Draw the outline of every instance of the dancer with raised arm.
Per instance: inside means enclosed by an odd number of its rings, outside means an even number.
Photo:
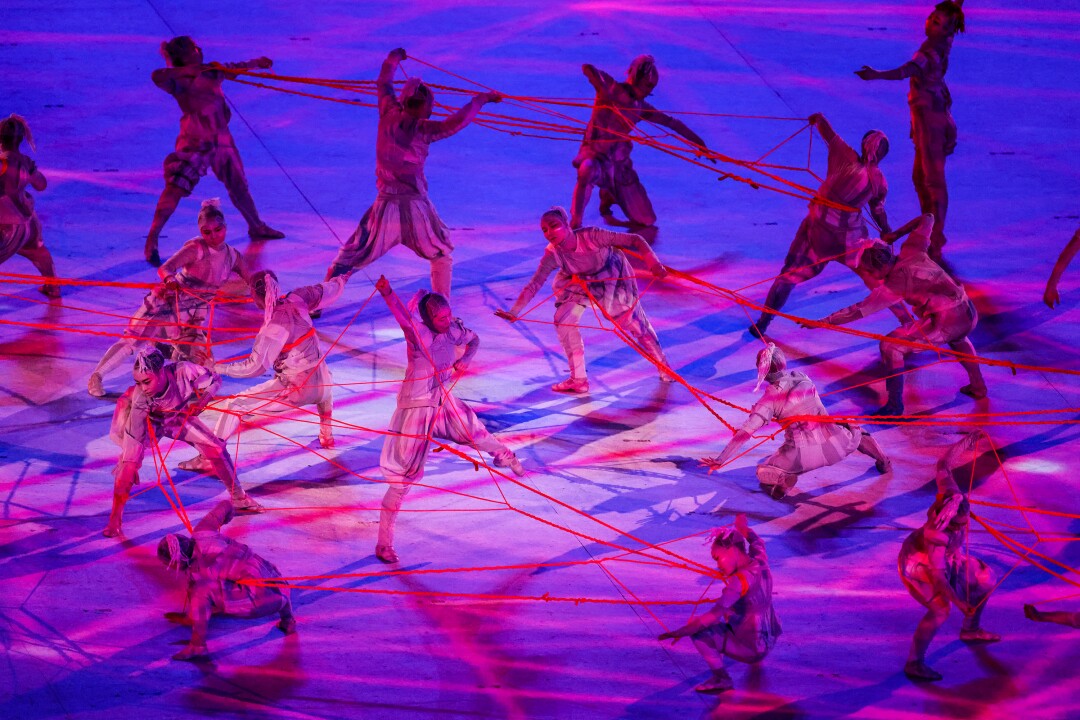
[[[689,636],[712,672],[709,678],[695,687],[696,692],[712,694],[722,693],[734,687],[733,681],[724,666],[724,657],[746,663],[761,662],[772,649],[782,629],[772,605],[773,581],[764,542],[748,525],[746,515],[739,513],[733,526],[717,528],[714,535],[711,552],[724,585],[720,598],[710,610],[692,619],[682,627],[659,635],[658,640],[677,639]]]
[[[548,244],[536,271],[509,311],[496,311],[496,315],[512,323],[516,321],[551,273],[557,271],[554,281],[556,333],[570,364],[570,377],[552,386],[553,391],[576,394],[588,393],[589,388],[585,360],[584,345],[579,326],[580,319],[587,308],[594,305],[600,310],[604,320],[613,322],[621,333],[657,366],[661,382],[671,382],[675,379],[668,370],[667,360],[641,302],[635,274],[621,248],[631,248],[643,257],[654,277],[663,278],[668,272],[649,245],[640,235],[616,232],[594,227],[573,229],[565,208],[555,207],[541,215],[541,229]]]
[[[327,271],[326,279],[369,265],[398,244],[403,244],[420,257],[429,261],[431,268],[431,288],[449,299],[452,282],[452,245],[448,228],[438,215],[428,195],[428,185],[424,172],[430,144],[450,137],[470,124],[486,103],[501,101],[502,97],[497,91],[477,94],[464,106],[443,120],[430,120],[435,98],[429,87],[414,77],[406,81],[399,96],[395,96],[393,82],[398,65],[407,58],[405,50],[398,48],[389,53],[381,68],[377,81],[379,120],[376,139],[376,186],[378,193],[374,203],[364,214],[356,230],[340,250]]]
[[[945,170],[946,158],[954,152],[957,142],[957,128],[951,112],[952,98],[945,81],[953,39],[966,28],[962,0],[946,0],[937,4],[925,23],[926,39],[908,62],[894,69],[880,72],[866,65],[854,73],[864,80],[909,80],[908,102],[911,116],[911,136],[915,146],[913,181],[923,213],[933,214],[938,219],[931,239],[930,256],[940,264],[946,239],[944,232],[948,201],[948,194]]]
[[[375,285],[404,333],[408,351],[406,371],[380,457],[380,467],[389,486],[383,496],[376,555],[381,562],[394,563],[400,560],[393,546],[396,519],[404,498],[411,486],[421,480],[432,439],[444,439],[488,453],[493,457],[495,467],[508,467],[518,476],[524,475],[525,470],[515,454],[487,430],[471,408],[452,393],[454,373],[463,374],[479,347],[479,338],[458,319],[453,316],[449,302],[441,294],[419,291],[407,309],[384,276]]]
[[[219,376],[206,368],[189,362],[166,363],[164,356],[156,348],[137,354],[133,374],[135,384],[119,399],[113,416],[110,437],[121,447],[121,453],[114,471],[114,493],[110,518],[103,534],[108,537],[121,535],[123,508],[130,496],[131,488],[139,482],[138,474],[148,449],[163,438],[173,438],[192,445],[208,460],[215,474],[230,492],[232,504],[237,510],[259,512],[263,508],[243,490],[238,480],[232,459],[224,443],[197,417],[213,399],[221,381]]]
[[[594,187],[599,187],[601,196],[600,213],[606,219],[612,222],[611,207],[617,204],[627,216],[627,226],[640,233],[649,228],[655,234],[656,213],[630,159],[633,143],[630,135],[639,122],[646,121],[666,127],[686,139],[701,153],[708,152],[705,141],[679,120],[653,107],[646,99],[659,83],[659,73],[653,56],[643,55],[634,59],[629,68],[626,81],[618,82],[610,75],[590,64],[583,65],[582,70],[596,92],[591,115],[580,149],[573,162],[577,175],[570,215],[572,228],[579,228]]]
[[[287,636],[296,630],[289,588],[275,586],[272,581],[282,578],[280,571],[245,544],[227,537],[220,532],[221,527],[234,519],[233,505],[227,501],[222,501],[195,526],[192,536],[171,533],[162,538],[157,547],[157,557],[167,567],[183,574],[186,580],[186,594],[183,612],[167,612],[164,617],[171,622],[192,626],[192,636],[187,646],[172,658],[187,661],[208,657],[207,637],[209,622],[213,615],[242,618],[258,618],[276,614],[280,617],[277,626]]]
[[[974,348],[969,338],[978,321],[978,313],[963,287],[926,254],[935,220],[933,215],[927,214],[915,219],[882,239],[890,243],[910,232],[898,255],[880,243],[868,244],[859,257],[859,269],[879,282],[867,298],[817,321],[804,323],[804,327],[819,327],[813,323],[844,325],[902,301],[912,305],[916,318],[889,333],[879,346],[886,371],[887,403],[875,414],[887,416],[903,415],[904,368],[907,355],[926,350],[925,345],[945,344],[956,353],[958,361],[968,374],[969,384],[960,388],[960,392],[975,399],[986,398],[987,389]]]
[[[161,262],[158,247],[160,233],[182,199],[190,195],[201,178],[210,170],[225,186],[233,204],[247,222],[249,237],[253,240],[281,239],[285,234],[268,226],[260,217],[250,193],[244,168],[229,127],[231,112],[222,90],[229,69],[269,69],[273,61],[265,57],[237,63],[204,63],[202,49],[189,36],[179,36],[161,44],[161,53],[169,66],[154,71],[151,76],[154,84],[175,99],[182,113],[175,149],[164,160],[165,187],[159,198],[146,242],[145,257],[150,264],[157,266]]]
[[[856,450],[873,459],[878,473],[885,474],[891,469],[891,462],[871,435],[855,424],[830,421],[814,384],[803,372],[787,371],[784,351],[769,342],[767,347],[758,352],[756,361],[758,376],[755,392],[763,382],[768,383],[764,395],[751,409],[749,418],[728,443],[720,456],[703,458],[700,462],[711,473],[724,467],[759,428],[774,420],[784,427],[785,439],[781,447],[757,466],[756,474],[763,489],[774,499],[782,498],[793,488],[802,473],[838,463]],[[813,417],[821,420],[799,419]]]
[[[18,115],[12,114],[0,121],[0,264],[17,254],[27,258],[47,281],[39,290],[50,298],[60,297],[60,287],[47,279],[56,277],[52,255],[44,243],[41,222],[36,213],[34,200],[27,188],[42,192],[47,188],[47,180],[33,159],[21,152],[21,145],[24,139],[31,148],[36,150],[27,120]]]
[[[277,275],[268,269],[254,273],[251,279],[251,293],[256,306],[264,312],[263,322],[248,358],[230,363],[215,363],[214,370],[220,375],[238,378],[254,378],[273,368],[273,378],[227,400],[217,409],[220,413],[214,428],[215,435],[226,441],[237,431],[241,420],[285,413],[307,405],[315,405],[319,415],[319,443],[325,449],[334,445],[332,427],[333,377],[321,353],[311,314],[334,303],[342,293],[349,274],[319,284],[301,287],[280,296]],[[179,464],[181,469],[206,472],[211,469],[210,461],[201,455]]]
[[[146,295],[140,308],[132,318],[121,339],[114,343],[101,358],[88,380],[88,393],[95,397],[105,396],[103,381],[105,375],[142,347],[148,347],[152,340],[166,339],[173,345],[172,357],[176,360],[186,360],[208,366],[214,363],[206,328],[208,306],[222,286],[234,273],[246,280],[248,276],[240,254],[225,242],[227,227],[218,199],[214,198],[202,202],[198,217],[199,235],[186,243],[157,270],[162,284]]]
[[[982,561],[968,553],[967,540],[970,510],[968,500],[955,481],[954,472],[973,450],[982,433],[975,430],[952,445],[938,462],[936,474],[937,496],[929,510],[927,522],[906,538],[899,553],[898,566],[901,580],[913,598],[927,609],[916,629],[904,671],[910,679],[918,681],[938,681],[942,675],[926,665],[925,657],[930,643],[947,618],[951,607],[955,605],[965,614],[960,633],[960,640],[970,643],[996,642],[1002,638],[981,628],[981,617],[986,601],[996,582],[995,572]]]

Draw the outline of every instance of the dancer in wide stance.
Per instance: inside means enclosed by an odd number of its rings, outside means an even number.
[[[1052,309],[1060,303],[1060,297],[1058,293],[1058,284],[1062,275],[1078,252],[1080,252],[1080,229],[1078,229],[1067,244],[1056,261],[1044,291],[1044,303]]]
[[[32,149],[36,149],[28,123],[20,115],[12,114],[0,121],[0,264],[17,254],[27,258],[44,278],[55,278],[55,272],[52,255],[44,244],[41,222],[36,213],[34,200],[27,188],[41,192],[47,188],[47,180],[32,159],[20,151],[24,138]],[[39,290],[52,299],[60,296],[60,286],[47,281]]]
[[[869,207],[870,213],[883,234],[891,231],[884,204],[888,186],[878,165],[888,152],[889,142],[884,133],[878,130],[870,130],[862,138],[861,153],[857,153],[836,132],[823,114],[815,113],[809,117],[809,122],[815,126],[829,148],[826,177],[817,193],[817,198],[850,207],[847,211],[816,202],[810,202],[808,215],[802,221],[789,249],[779,276],[773,281],[764,303],[766,309],[748,331],[760,339],[776,315],[766,310],[781,310],[796,285],[819,275],[830,261],[840,262],[858,273],[854,258],[856,245],[870,234],[862,214],[863,207]],[[901,321],[910,319],[902,303],[895,309]],[[869,278],[861,274],[864,282],[871,283]]]
[[[949,448],[938,463],[936,472],[937,496],[929,510],[927,522],[908,536],[902,545],[898,559],[900,578],[912,596],[928,610],[916,628],[904,672],[910,679],[918,681],[939,681],[943,676],[925,664],[925,656],[930,643],[947,618],[951,607],[955,605],[964,615],[959,638],[965,642],[997,642],[1001,637],[981,628],[981,617],[986,601],[996,582],[994,570],[968,553],[967,540],[970,510],[968,500],[955,481],[953,473],[975,446],[982,433],[976,431],[967,434]]]
[[[425,463],[432,439],[446,439],[493,455],[495,467],[509,467],[519,477],[526,472],[515,454],[487,430],[470,407],[452,393],[454,373],[463,374],[479,347],[479,337],[452,314],[449,302],[441,294],[419,291],[408,309],[404,306],[385,277],[380,277],[376,286],[405,335],[408,351],[405,377],[397,397],[397,403],[381,453],[380,466],[389,486],[382,500],[376,557],[386,563],[398,562],[399,558],[393,547],[395,522],[404,497],[411,487],[423,477]]]
[[[903,415],[904,368],[906,356],[925,349],[925,345],[944,344],[957,353],[958,360],[969,376],[969,384],[962,387],[960,392],[976,399],[986,398],[987,389],[974,348],[969,338],[977,323],[978,315],[963,286],[948,275],[927,253],[935,217],[927,213],[884,237],[889,243],[910,232],[897,256],[881,244],[872,244],[862,251],[859,261],[860,270],[880,282],[864,300],[833,313],[817,322],[835,325],[847,324],[902,301],[911,305],[917,317],[891,332],[879,345],[886,371],[887,403],[876,414],[890,416]],[[812,323],[805,323],[803,327],[818,327]]]
[[[258,618],[276,614],[280,617],[277,627],[287,635],[294,633],[296,626],[288,587],[277,587],[272,581],[282,578],[279,570],[271,563],[252,551],[249,546],[223,535],[219,529],[233,519],[233,506],[227,501],[222,501],[194,527],[193,535],[169,534],[162,538],[157,547],[157,556],[162,563],[185,576],[187,588],[183,612],[167,612],[164,617],[171,622],[192,626],[192,636],[187,646],[172,657],[176,660],[191,660],[209,655],[206,641],[211,615],[245,618]]]
[[[638,123],[645,121],[666,127],[690,141],[700,153],[708,152],[705,142],[681,121],[653,107],[646,100],[658,84],[659,72],[652,56],[643,55],[634,59],[629,68],[626,81],[618,82],[610,75],[589,64],[582,65],[583,72],[596,91],[591,117],[578,153],[573,162],[577,175],[571,210],[571,227],[581,227],[584,212],[594,187],[599,187],[601,196],[600,213],[611,221],[611,206],[618,205],[626,215],[629,227],[639,232],[656,225],[656,215],[644,187],[634,169],[630,156],[633,146],[631,134]]]
[[[716,529],[711,552],[725,587],[717,603],[708,611],[691,619],[686,625],[658,636],[658,640],[677,639],[689,636],[713,673],[707,680],[696,686],[695,690],[702,693],[721,693],[733,688],[733,681],[724,667],[724,657],[746,663],[757,663],[764,659],[773,647],[782,630],[772,604],[772,577],[763,540],[748,525],[746,515],[739,513],[734,525]]]
[[[399,48],[390,52],[382,66],[377,81],[379,117],[376,141],[376,185],[378,193],[374,203],[365,213],[355,231],[338,253],[327,272],[326,279],[369,265],[398,244],[402,244],[431,264],[431,288],[449,299],[452,279],[452,245],[448,228],[439,217],[428,196],[428,186],[424,171],[430,144],[450,137],[471,123],[486,103],[501,101],[502,95],[493,91],[478,94],[468,103],[442,121],[430,120],[435,100],[432,91],[416,77],[407,80],[397,98],[394,93],[393,80],[397,67],[406,57],[405,51]]]
[[[909,62],[894,69],[880,72],[866,65],[854,73],[864,80],[910,80],[908,102],[911,115],[911,136],[915,146],[913,180],[922,212],[932,214],[938,219],[931,239],[930,256],[940,263],[946,239],[944,232],[948,201],[945,167],[947,156],[954,152],[957,142],[957,128],[951,112],[952,98],[945,81],[950,53],[955,35],[964,31],[965,22],[962,6],[963,0],[947,0],[937,4],[925,23],[926,39]]]
[[[179,36],[161,44],[161,53],[169,66],[152,72],[152,82],[175,99],[182,113],[175,149],[164,160],[165,187],[159,198],[145,246],[145,257],[155,267],[161,263],[158,247],[159,235],[181,200],[190,195],[201,178],[210,170],[225,186],[234,205],[248,223],[248,233],[252,240],[282,239],[285,235],[262,221],[251,196],[241,159],[228,125],[232,115],[221,88],[229,69],[269,69],[273,61],[265,57],[238,63],[204,63],[202,49],[189,36]]]
[[[662,278],[668,273],[647,242],[639,235],[614,232],[594,227],[571,229],[570,219],[564,208],[554,207],[541,215],[541,229],[548,243],[538,268],[509,311],[496,311],[496,315],[510,322],[516,322],[520,314],[553,271],[558,271],[554,280],[556,333],[570,364],[570,377],[552,386],[553,391],[578,394],[589,392],[585,362],[584,345],[578,324],[587,307],[594,304],[609,321],[656,364],[662,381],[670,382],[675,379],[668,371],[667,360],[640,300],[635,273],[620,247],[628,247],[641,254],[655,277]]]
[[[319,443],[328,449],[335,444],[332,431],[333,377],[321,353],[311,314],[332,304],[341,295],[349,275],[339,276],[327,282],[298,288],[280,297],[277,275],[264,269],[251,276],[251,292],[256,306],[264,311],[263,324],[246,359],[231,363],[216,363],[213,369],[220,375],[238,378],[253,378],[273,369],[273,378],[227,400],[217,408],[220,413],[213,432],[225,442],[236,432],[242,419],[285,413],[306,405],[315,405],[319,415]],[[203,471],[212,469],[209,459],[201,455],[179,464],[181,469]]]
[[[256,512],[262,510],[261,506],[244,491],[238,480],[233,462],[224,443],[197,417],[212,400],[221,382],[220,377],[206,368],[189,362],[167,363],[159,349],[140,352],[136,357],[133,373],[135,384],[118,401],[113,418],[110,436],[121,447],[121,454],[113,472],[115,479],[111,514],[103,535],[113,538],[121,533],[123,508],[130,495],[131,488],[139,482],[138,473],[147,450],[163,438],[173,438],[194,446],[210,463],[214,472],[230,492],[232,504],[237,510]]]
[[[774,420],[784,426],[785,440],[781,447],[757,466],[756,474],[763,489],[776,499],[782,498],[793,488],[802,473],[838,463],[856,450],[874,460],[877,472],[884,474],[890,470],[891,462],[871,435],[857,425],[830,421],[814,384],[804,373],[786,370],[786,358],[782,350],[769,342],[767,347],[758,352],[756,361],[758,373],[755,391],[763,382],[767,383],[765,394],[751,409],[749,418],[728,443],[720,456],[703,458],[700,463],[711,473],[724,467],[757,430]],[[816,417],[822,420],[796,419],[804,417]]]
[[[104,397],[103,377],[140,348],[149,346],[150,341],[166,338],[173,346],[173,359],[189,361],[204,365],[212,365],[213,359],[206,330],[207,307],[221,287],[234,273],[247,280],[248,275],[239,253],[225,242],[227,228],[219,201],[215,198],[203,201],[198,217],[200,235],[184,244],[181,249],[158,268],[161,284],[146,295],[140,308],[132,318],[123,336],[106,351],[88,380],[88,393],[95,397]]]

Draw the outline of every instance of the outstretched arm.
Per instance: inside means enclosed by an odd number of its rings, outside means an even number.
[[[661,278],[667,275],[667,270],[664,266],[647,241],[640,235],[632,233],[615,233],[621,237],[621,244],[642,256],[649,267],[651,273],[656,277]]]
[[[269,370],[284,348],[289,334],[287,329],[278,324],[271,322],[261,328],[253,344],[252,350],[249,356],[243,360],[230,363],[216,363],[213,370],[222,375],[237,378],[250,378],[259,376]]]
[[[222,526],[229,523],[234,518],[234,509],[231,500],[221,500],[194,528],[195,532],[206,531],[215,532],[219,531]]]
[[[376,288],[383,298],[392,314],[404,333],[407,342],[414,345],[419,345],[419,341],[413,324],[414,320],[411,314],[394,291],[385,276],[381,276],[376,283]]]
[[[903,298],[891,291],[884,283],[873,289],[868,297],[852,305],[832,313],[819,321],[831,325],[844,325],[877,312],[883,309],[903,302]],[[804,327],[813,328],[818,326],[801,323]]]
[[[614,77],[590,64],[583,64],[582,69],[583,73],[598,94],[607,94],[615,83]]]
[[[646,108],[642,114],[642,118],[646,120],[668,128],[690,141],[700,148],[704,151],[708,151],[708,147],[703,139],[687,126],[682,121],[652,107],[646,104]]]
[[[401,48],[396,48],[389,53],[383,63],[376,81],[379,110],[380,114],[384,112],[390,107],[400,107],[394,92],[393,81],[398,67],[401,61],[405,60],[407,56],[405,50]]]
[[[901,80],[921,75],[921,70],[917,64],[909,60],[903,65],[893,69],[883,71],[879,71],[865,65],[859,70],[854,73],[863,80]]]
[[[1060,278],[1080,249],[1080,229],[1078,229],[1061,253],[1055,264],[1047,283],[1044,295],[1044,302],[1052,309],[1061,302],[1057,288]]]
[[[494,91],[489,91],[475,96],[464,106],[442,121],[425,120],[420,125],[420,131],[428,142],[433,142],[447,138],[455,134],[471,123],[484,105],[490,102],[499,103],[502,99],[502,95]]]
[[[533,276],[522,290],[509,311],[496,311],[496,315],[511,322],[516,321],[518,315],[533,298],[553,271],[557,269],[558,265],[552,252],[546,250]]]

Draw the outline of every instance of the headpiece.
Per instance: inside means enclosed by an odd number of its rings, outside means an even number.
[[[541,215],[541,222],[550,217],[556,217],[569,226],[570,220],[569,214],[565,208],[561,206],[552,206]]]
[[[270,270],[262,270],[253,275],[251,281],[251,290],[253,297],[261,297],[263,301],[263,308],[264,314],[262,326],[264,327],[270,323],[280,295],[280,287],[275,273]]]
[[[770,341],[757,355],[757,381],[753,390],[757,391],[762,383],[771,372],[782,370],[786,367],[786,358],[782,350]]]
[[[647,54],[636,57],[629,66],[627,78],[628,83],[634,86],[641,85],[647,85],[650,93],[654,87],[655,88],[659,80],[659,73],[655,63],[653,56]]]
[[[13,145],[17,145],[20,140],[25,139],[32,150],[37,150],[29,127],[27,121],[20,115],[13,113],[6,118],[0,121],[0,137],[12,137]]]
[[[888,138],[884,132],[876,129],[872,129],[863,136],[862,144],[865,160],[867,162],[879,163],[887,154],[889,150],[889,142]]]
[[[134,370],[150,374],[155,374],[161,371],[165,364],[165,358],[162,352],[157,348],[152,346],[148,347],[145,346],[136,351],[134,361]]]

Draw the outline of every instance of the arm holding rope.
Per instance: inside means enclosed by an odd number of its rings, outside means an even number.
[[[484,105],[488,103],[497,103],[502,101],[502,95],[495,91],[476,94],[467,104],[442,121],[425,120],[420,123],[419,130],[428,142],[433,142],[447,138],[455,134],[471,123]]]
[[[771,398],[767,394],[757,402],[751,410],[751,414],[743,425],[734,435],[722,452],[720,456],[703,458],[699,461],[702,466],[707,468],[709,474],[724,467],[752,437],[753,433],[765,425],[774,415]]]
[[[1057,288],[1060,278],[1080,249],[1080,229],[1078,229],[1061,253],[1056,262],[1047,283],[1043,300],[1048,307],[1053,308],[1060,303],[1060,297]]]
[[[385,276],[381,276],[376,283],[376,288],[382,296],[392,314],[404,333],[406,341],[413,345],[419,345],[419,340],[413,325],[413,319],[411,314],[393,290]]]
[[[833,325],[843,325],[870,315],[888,307],[903,302],[903,298],[892,291],[883,283],[872,290],[869,296],[863,300],[840,310],[834,312],[817,322]],[[811,329],[818,326],[808,323],[800,323],[803,327]]]
[[[391,107],[401,108],[394,93],[393,81],[396,71],[401,61],[407,58],[405,50],[397,47],[388,54],[382,65],[376,83],[380,115]]]
[[[642,119],[669,128],[698,147],[706,159],[715,164],[716,159],[706,154],[709,150],[705,141],[680,120],[656,109],[647,103],[643,102],[644,108]]]
[[[583,73],[594,88],[598,94],[607,95],[615,84],[615,80],[612,76],[590,64],[583,64],[582,69]]]
[[[546,250],[536,271],[531,279],[521,291],[518,297],[509,311],[499,310],[494,314],[510,322],[514,322],[518,319],[518,315],[533,298],[553,271],[557,270],[558,264],[551,250]]]
[[[288,333],[287,329],[271,321],[260,330],[253,344],[252,351],[246,359],[231,363],[218,363],[213,366],[216,373],[235,378],[251,378],[261,375],[271,368],[274,362],[283,350],[288,338]]]
[[[883,71],[879,71],[865,65],[854,73],[862,79],[867,81],[874,80],[902,80],[921,75],[921,69],[915,62],[909,61],[904,64],[896,68]]]

